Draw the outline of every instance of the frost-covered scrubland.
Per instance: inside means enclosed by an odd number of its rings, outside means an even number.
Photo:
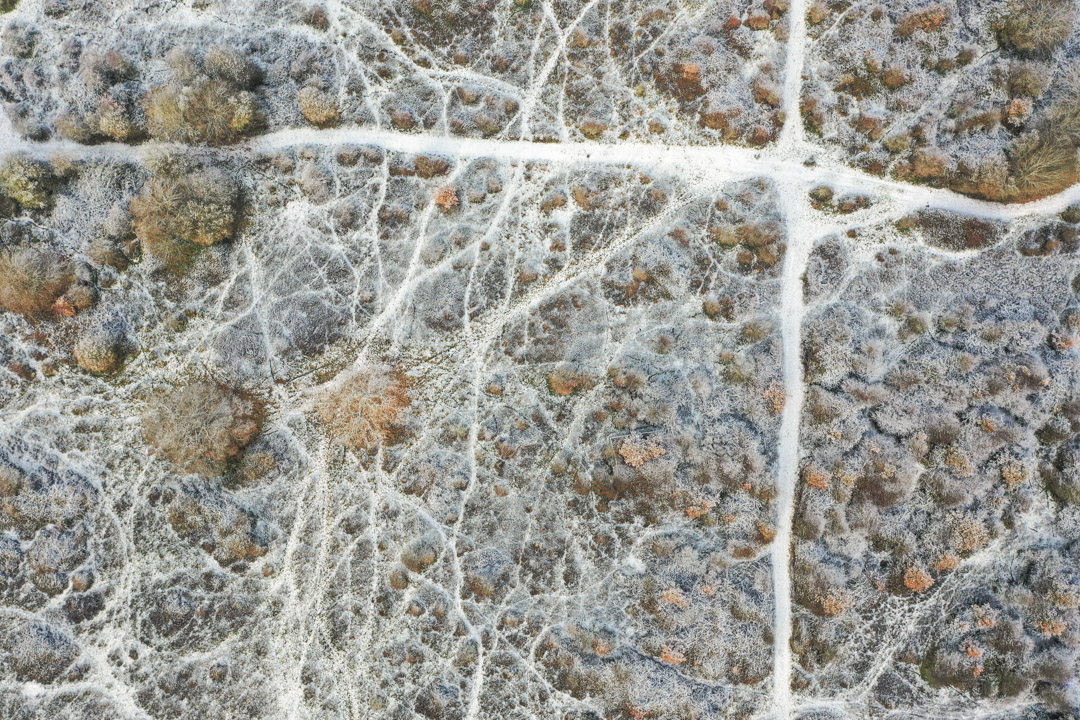
[[[0,0],[0,716],[16,718],[1058,718],[1080,713],[1080,191],[1077,182],[1076,8],[1063,2],[554,2],[547,0],[154,3]]]

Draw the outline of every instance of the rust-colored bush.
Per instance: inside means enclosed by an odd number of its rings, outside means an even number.
[[[896,33],[901,37],[909,37],[917,31],[931,32],[940,28],[950,16],[946,6],[938,4],[927,8],[909,13],[900,19],[896,27]]]
[[[562,364],[549,374],[547,379],[549,388],[554,394],[565,397],[589,388],[592,383],[590,376],[570,364]]]
[[[316,400],[316,413],[326,426],[329,434],[335,442],[360,451],[392,440],[399,434],[401,416],[411,402],[408,392],[409,379],[401,370],[384,366],[379,366],[364,370],[348,372],[320,392]]]
[[[924,570],[914,566],[906,569],[904,575],[904,585],[910,590],[914,592],[924,592],[934,585],[934,579]]]
[[[448,186],[440,186],[435,192],[434,200],[436,205],[444,212],[449,212],[458,207],[459,203],[458,193],[455,188]]]

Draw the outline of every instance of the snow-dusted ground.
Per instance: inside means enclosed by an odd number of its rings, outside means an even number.
[[[787,238],[780,281],[779,302],[782,371],[786,396],[778,436],[775,510],[777,531],[770,548],[774,620],[773,672],[770,717],[787,720],[799,709],[791,693],[791,549],[796,485],[800,467],[799,435],[804,395],[801,340],[804,319],[803,278],[814,242],[833,232],[895,220],[917,209],[940,209],[986,219],[1032,222],[1050,218],[1080,200],[1080,185],[1037,202],[1006,206],[973,199],[945,190],[909,185],[857,171],[832,159],[805,138],[799,116],[800,81],[806,48],[805,1],[793,0],[789,11],[790,23],[784,82],[783,109],[787,120],[776,143],[758,150],[732,146],[684,146],[635,142],[577,142],[541,143],[524,140],[483,140],[421,132],[411,133],[367,127],[281,130],[254,138],[235,148],[239,153],[365,145],[399,153],[441,155],[457,160],[488,158],[520,169],[528,163],[542,163],[555,167],[624,167],[679,176],[686,184],[706,192],[736,181],[763,177],[776,185]],[[481,365],[498,333],[512,317],[533,309],[551,295],[550,290],[507,303],[495,315],[475,324],[467,319],[462,332],[475,375],[468,386],[474,409],[480,401]],[[0,149],[45,154],[57,151],[87,158],[137,159],[157,149],[153,142],[133,147],[117,143],[83,147],[67,142],[34,143],[17,137],[6,117],[0,117]],[[836,190],[867,194],[873,205],[844,218],[822,214],[811,207],[807,192],[822,183]],[[531,137],[528,124],[540,90],[558,61],[573,23],[561,28],[545,2],[545,15],[561,37],[556,49],[535,61],[535,85],[522,105],[523,137]],[[478,648],[465,718],[479,718],[479,697],[484,688],[486,649],[482,633],[466,621],[464,631]],[[395,300],[385,304],[370,327],[391,323],[420,280],[419,241]],[[453,560],[459,616],[468,617],[460,606],[461,578],[457,547],[460,517],[446,538]],[[299,681],[294,681],[280,700],[288,718],[298,716],[302,699]],[[472,464],[465,490],[466,500],[476,484],[477,426],[469,429],[467,448]],[[323,485],[310,490],[319,497],[329,523],[331,502]],[[307,646],[277,649],[302,664]],[[369,499],[373,516],[382,477],[364,478],[375,485]],[[491,228],[499,224],[509,211],[514,185]],[[577,275],[567,271],[548,286],[559,289]],[[319,458],[318,483],[325,482],[325,458]],[[616,245],[594,263],[597,268],[619,249]],[[377,544],[375,524],[369,526],[371,545]],[[349,672],[349,658],[341,658],[340,672]],[[320,554],[319,565],[333,562]],[[367,715],[355,704],[356,716]],[[371,594],[375,593],[375,575],[373,570]],[[305,608],[304,597],[293,599]]]

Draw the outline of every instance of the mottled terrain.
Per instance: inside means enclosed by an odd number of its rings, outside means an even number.
[[[546,0],[258,3],[0,0],[0,663],[0,718],[433,718],[1050,719],[1080,717],[1080,95],[1076,6],[1056,0],[969,2],[558,2]]]

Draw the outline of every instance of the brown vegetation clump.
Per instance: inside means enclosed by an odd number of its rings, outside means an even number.
[[[816,0],[810,7],[807,13],[807,20],[812,25],[817,25],[823,22],[828,16],[830,11],[828,5],[822,0]]]
[[[680,664],[686,661],[686,656],[682,653],[665,646],[662,649],[659,657],[662,661],[673,664]]]
[[[1079,178],[1075,145],[1055,131],[1045,128],[1022,135],[1014,141],[1010,153],[1011,174],[1017,190],[1015,199],[1021,201],[1031,200],[1060,192],[1076,182]]]
[[[212,381],[199,381],[188,385],[157,393],[142,417],[142,434],[155,454],[170,462],[181,472],[211,476],[220,473],[258,434],[262,419],[262,405],[252,397]]]
[[[202,168],[186,172],[170,167],[165,167],[155,175],[143,192],[131,201],[130,209],[136,234],[145,249],[164,263],[167,268],[175,272],[181,270],[192,260],[199,249],[231,238],[236,229],[239,201],[239,188],[234,179],[225,171],[215,168]]]
[[[638,441],[628,438],[623,441],[618,450],[618,452],[623,458],[626,463],[632,467],[637,468],[649,461],[656,459],[662,456],[666,453],[665,449],[657,444],[650,441]]]
[[[988,529],[980,522],[972,518],[956,517],[950,519],[949,544],[954,551],[964,554],[973,552],[984,546],[989,538]]]
[[[853,600],[848,592],[842,589],[831,588],[820,597],[821,608],[825,615],[830,616],[837,616],[842,615],[848,611],[853,605]]]
[[[1077,10],[1072,0],[1011,0],[1005,13],[995,24],[1000,43],[1007,48],[1020,53],[1041,54],[1051,52],[1065,42],[1071,33]]]
[[[905,572],[903,581],[906,588],[914,592],[924,592],[934,585],[934,579],[923,569],[916,567],[908,567]]]
[[[938,4],[906,15],[898,22],[896,29],[897,35],[907,38],[919,30],[930,32],[939,29],[949,17],[948,9],[943,5]]]
[[[144,101],[148,132],[156,139],[186,143],[230,144],[256,129],[262,123],[262,112],[254,95],[248,90],[258,82],[258,69],[231,47],[218,46],[209,50],[200,61],[189,53],[173,52],[169,57],[173,72],[173,80],[150,90]]]
[[[689,608],[690,602],[681,591],[678,587],[672,587],[663,591],[662,598],[666,603],[673,605],[681,609]]]
[[[701,67],[695,63],[675,63],[667,73],[658,74],[656,78],[657,83],[660,87],[678,100],[685,102],[690,102],[705,94],[706,91],[701,82]]]
[[[400,432],[400,417],[411,402],[408,392],[409,379],[401,370],[382,366],[350,373],[321,392],[317,399],[316,413],[326,425],[334,442],[361,451],[392,440]]]
[[[71,264],[55,250],[21,246],[0,250],[0,308],[6,311],[18,313],[31,318],[42,316],[49,311],[73,281],[74,277]]]
[[[441,186],[436,190],[434,198],[435,203],[443,212],[449,212],[455,209],[459,204],[459,200],[457,192],[455,188],[448,186]]]
[[[562,364],[549,374],[547,379],[549,388],[555,395],[566,397],[591,386],[592,381],[589,375],[579,370],[571,364]]]
[[[1003,481],[1010,490],[1014,490],[1026,481],[1027,477],[1027,473],[1024,467],[1019,461],[1012,459],[1005,463],[1001,469],[1001,476]]]
[[[831,477],[829,473],[823,471],[811,465],[807,465],[803,471],[803,480],[810,486],[819,490],[827,490],[829,485],[829,481]]]
[[[151,90],[147,97],[145,107],[149,133],[157,139],[175,142],[223,145],[235,142],[257,125],[261,115],[253,95],[245,91],[237,91],[225,82],[208,78],[200,78],[191,86],[166,85]]]
[[[773,413],[779,415],[783,410],[786,403],[786,394],[783,386],[780,382],[773,381],[765,391],[764,396],[768,402]]]

